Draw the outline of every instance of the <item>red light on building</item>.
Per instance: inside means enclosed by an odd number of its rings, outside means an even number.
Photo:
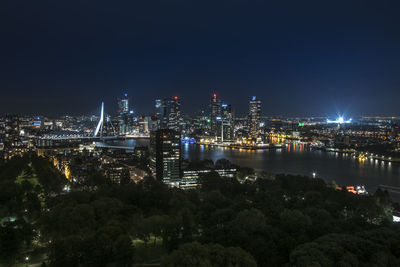
[[[174,100],[178,100],[178,97],[176,96],[174,96]]]
[[[214,92],[213,97],[216,98],[217,96],[216,92],[215,94]]]

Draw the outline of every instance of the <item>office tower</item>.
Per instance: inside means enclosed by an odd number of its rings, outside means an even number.
[[[221,130],[221,141],[233,140],[234,131],[233,126],[233,117],[231,105],[223,103],[221,106],[222,113]]]
[[[126,92],[122,98],[118,98],[118,111],[117,109],[118,117],[119,134],[124,135],[129,133],[131,129],[132,123],[132,112],[129,111],[129,99],[127,94]]]
[[[218,135],[219,124],[220,124],[222,114],[221,105],[221,101],[218,97],[216,93],[214,93],[211,98],[210,101],[210,131],[212,135]]]
[[[182,121],[180,107],[180,102],[177,96],[176,96],[174,97],[168,101],[168,129],[172,129],[179,132],[181,131],[181,119]]]
[[[158,180],[162,181],[167,184],[173,185],[174,183],[178,183],[181,177],[181,138],[180,133],[171,129],[160,129],[152,133],[151,139],[153,168],[155,169],[156,177]]]
[[[180,107],[180,99],[176,96],[170,99],[156,100],[155,104],[158,124],[160,129],[172,129],[179,132],[181,131],[181,127],[182,119]]]
[[[129,99],[127,94],[126,92],[122,98],[118,98],[118,111],[116,111],[120,114],[125,114],[129,113]]]
[[[256,96],[253,96],[249,103],[249,119],[248,123],[249,127],[249,133],[250,137],[255,138],[257,137],[260,131],[260,126],[261,106],[261,101],[257,100]]]
[[[165,110],[164,111],[163,100],[159,99],[158,99],[156,100],[155,101],[155,105],[156,121],[157,129],[164,128],[163,126],[162,128],[162,124]]]

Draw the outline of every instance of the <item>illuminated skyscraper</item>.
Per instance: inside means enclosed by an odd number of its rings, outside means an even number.
[[[151,140],[153,169],[155,169],[156,177],[159,180],[171,185],[180,181],[181,177],[181,138],[180,133],[171,129],[160,129],[152,133]]]
[[[177,96],[174,96],[173,98],[168,101],[168,129],[172,129],[178,132],[182,131],[181,130],[181,119],[180,102]]]
[[[155,104],[158,123],[160,129],[172,129],[179,132],[181,131],[181,125],[182,119],[180,107],[180,99],[176,96],[170,99],[156,100]]]
[[[158,129],[163,128],[161,127],[163,116],[164,118],[164,114],[163,101],[161,99],[157,99],[156,101],[155,99],[155,110],[157,123],[156,124]]]
[[[126,92],[122,98],[118,98],[118,108],[117,112],[121,114],[124,114],[129,113],[129,99],[127,94]]]
[[[261,106],[261,101],[257,100],[256,96],[253,96],[249,103],[249,122],[248,120],[249,127],[249,131],[250,137],[256,138],[258,135],[260,131],[260,126]]]
[[[233,115],[231,106],[232,105],[223,103],[221,106],[222,113],[221,130],[221,137],[222,141],[227,140],[232,140],[234,136],[233,121]]]
[[[210,101],[210,130],[211,134],[216,135],[218,134],[218,129],[219,129],[218,125],[220,122],[222,118],[221,100],[218,97],[216,93],[214,93],[211,98]]]
[[[130,129],[132,125],[132,112],[129,111],[129,98],[127,94],[126,92],[122,98],[118,98],[118,108],[117,112],[118,114],[118,118],[119,134],[124,135],[129,133],[131,129]]]

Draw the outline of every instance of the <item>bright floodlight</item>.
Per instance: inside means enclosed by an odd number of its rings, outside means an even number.
[[[351,123],[352,121],[352,119],[346,120],[341,116],[339,117],[335,120],[331,120],[327,119],[327,123],[343,124],[347,123]]]

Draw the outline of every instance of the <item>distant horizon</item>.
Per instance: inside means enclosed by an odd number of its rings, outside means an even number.
[[[306,119],[315,118],[313,119],[322,118],[326,118],[335,119],[342,115],[346,119],[351,119],[356,120],[362,118],[376,118],[387,119],[391,118],[396,119],[400,119],[400,115],[391,114],[376,114],[362,115],[352,114],[338,113],[330,115],[329,114],[323,115],[322,114],[316,115],[294,115],[272,114],[264,114],[261,108],[261,118],[289,118],[293,119],[300,118],[308,118]],[[8,115],[14,115],[24,117],[29,117],[42,116],[50,118],[57,118],[65,116],[77,117],[82,116],[98,116],[100,112],[100,104],[98,105],[98,111],[82,113],[74,113],[56,114],[34,113],[35,112],[28,113],[8,112],[0,113],[0,118]],[[184,116],[192,117],[197,116],[200,111],[204,110],[207,116],[209,112],[208,108],[198,110],[198,111],[190,113],[186,112],[182,107],[181,111]],[[110,113],[107,107],[107,103],[105,103],[105,114],[113,117],[117,115],[117,105],[115,104],[115,108]],[[155,109],[154,107],[154,111],[147,113],[134,111],[134,116],[151,116],[155,114]],[[245,118],[249,113],[240,114],[236,114],[235,107],[232,107],[235,119]],[[262,101],[262,106],[264,104]]]

